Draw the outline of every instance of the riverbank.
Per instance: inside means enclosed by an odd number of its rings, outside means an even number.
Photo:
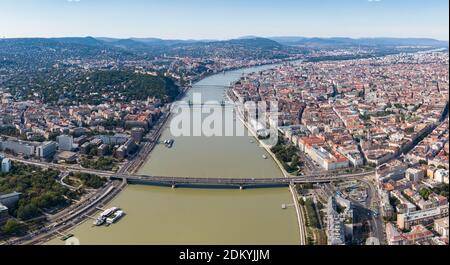
[[[59,213],[57,219],[58,219],[42,228],[38,231],[34,231],[26,236],[7,241],[7,244],[16,245],[30,245],[45,244],[57,237],[63,235],[67,235],[67,233],[76,227],[86,222],[89,216],[94,214],[99,210],[96,208],[106,205],[116,198],[127,185],[126,181],[122,181],[120,184],[111,182],[107,186],[100,190],[95,194],[81,202],[72,208],[66,209]]]
[[[246,127],[249,132],[256,138],[258,142],[271,156],[274,161],[275,161],[282,172],[285,178],[291,177],[289,176],[291,175],[287,172],[282,164],[271,150],[271,148],[258,138],[257,134],[252,127],[248,122],[246,122],[240,109],[230,97],[228,97],[230,101],[232,101],[236,111],[236,115],[239,119]],[[305,218],[302,209],[299,204],[298,199],[297,193],[293,184],[290,185],[290,190],[295,207],[296,211],[298,226],[299,230],[300,244],[302,245],[306,245],[306,233]]]

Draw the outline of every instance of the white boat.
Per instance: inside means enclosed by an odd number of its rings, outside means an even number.
[[[265,159],[268,159],[268,156],[266,155],[261,156]]]
[[[122,217],[123,217],[124,213],[124,212],[120,210],[116,212],[115,212],[112,217],[106,219],[107,224],[112,224],[116,222]]]
[[[108,217],[115,213],[116,211],[120,210],[120,209],[116,207],[112,207],[112,208],[106,210],[100,214],[100,217]]]
[[[106,218],[104,217],[100,217],[96,219],[93,223],[95,226],[99,226],[103,225],[106,221]]]

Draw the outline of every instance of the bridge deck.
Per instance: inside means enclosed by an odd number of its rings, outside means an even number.
[[[113,176],[113,178],[124,179],[131,183],[137,183],[155,185],[181,185],[204,186],[220,186],[243,187],[262,187],[285,186],[292,184],[309,183],[325,183],[339,180],[348,179],[348,180],[366,176],[372,174],[372,172],[365,172],[360,174],[346,175],[338,175],[334,176],[326,175],[322,175],[306,176],[286,178],[210,178],[188,177],[172,177],[136,175],[119,175]]]

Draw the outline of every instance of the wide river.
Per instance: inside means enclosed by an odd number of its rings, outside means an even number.
[[[299,244],[299,234],[295,208],[282,209],[281,204],[292,204],[292,197],[288,188],[236,190],[176,189],[148,186],[130,185],[109,205],[120,207],[126,212],[126,216],[117,223],[109,227],[93,227],[90,219],[70,232],[83,244],[231,244]],[[175,139],[174,147],[170,149],[161,144],[157,146],[139,173],[161,176],[256,178],[282,177],[282,173],[276,164],[251,136],[188,136],[174,137],[168,125],[161,139]],[[274,66],[262,66],[221,73],[208,77],[196,83],[183,100],[188,101],[192,99],[194,93],[200,93],[204,101],[215,100],[219,102],[224,100],[225,86],[229,86],[231,82],[238,80],[243,74],[267,69]],[[246,131],[239,119],[230,119],[222,123]],[[55,239],[49,244],[64,244],[60,239]],[[226,111],[232,113],[232,108],[227,106]],[[263,159],[264,154],[270,159]]]

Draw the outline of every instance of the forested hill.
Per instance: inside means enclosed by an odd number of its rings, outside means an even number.
[[[21,71],[34,70],[38,68],[52,66],[53,64],[68,60],[103,60],[126,59],[138,59],[139,57],[131,52],[115,47],[106,44],[91,37],[85,38],[67,38],[51,39],[37,38],[15,39],[0,39],[0,68],[5,65],[10,69],[14,69]]]
[[[76,103],[97,105],[108,101],[115,102],[129,102],[133,100],[145,100],[149,97],[155,97],[164,101],[172,101],[179,93],[179,88],[172,79],[161,76],[155,76],[137,73],[126,70],[97,70],[97,71],[86,73],[75,73],[70,76],[63,74],[53,74],[53,79],[50,83],[47,78],[38,76],[29,77],[26,82],[30,84],[28,89],[22,90],[12,89],[12,93],[21,99],[25,99],[34,100],[38,99],[50,104],[71,104]]]
[[[117,98],[124,102],[128,102],[134,100],[144,100],[150,97],[155,97],[159,99],[171,101],[177,97],[179,93],[179,88],[172,79],[161,76],[155,76],[144,74],[135,73],[130,71],[117,71],[97,71],[89,75],[86,80],[75,86],[75,90],[85,94],[91,93],[108,94],[113,94]]]

